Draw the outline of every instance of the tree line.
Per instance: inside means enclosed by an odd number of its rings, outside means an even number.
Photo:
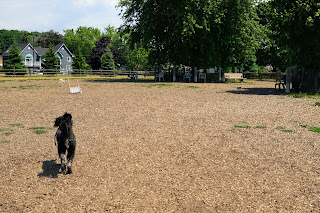
[[[124,67],[131,70],[144,69],[148,69],[148,63],[147,59],[148,53],[141,45],[137,45],[129,46],[129,34],[121,32],[113,26],[107,26],[103,32],[97,28],[79,26],[76,30],[70,29],[64,31],[64,36],[52,30],[44,33],[13,30],[0,30],[0,54],[4,53],[8,48],[12,47],[16,44],[23,43],[29,43],[36,47],[45,47],[50,49],[54,46],[60,43],[65,43],[68,48],[75,56],[73,63],[73,69],[99,69],[112,70]],[[58,63],[58,59],[49,51],[45,57],[47,61],[49,56],[52,63]],[[47,67],[44,63],[45,68],[51,69],[52,67],[56,67],[56,64],[49,65],[49,62]],[[18,50],[13,49],[11,54],[15,55]],[[24,66],[20,63],[13,66],[19,67]],[[7,61],[8,68],[11,67],[10,61]],[[17,58],[11,61],[19,61]]]

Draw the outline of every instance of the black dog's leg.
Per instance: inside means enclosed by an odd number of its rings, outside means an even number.
[[[61,170],[64,174],[65,173],[67,172],[66,163],[67,165],[66,150],[66,146],[63,144],[58,144],[58,153],[61,160]]]
[[[76,146],[75,143],[70,143],[68,150],[67,159],[67,174],[71,174],[72,172],[72,162],[74,158],[75,154],[75,150]]]

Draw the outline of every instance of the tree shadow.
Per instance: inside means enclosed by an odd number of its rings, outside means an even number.
[[[90,79],[85,81],[89,82],[100,83],[115,82],[120,83],[118,82],[122,83],[126,82],[130,83],[128,82],[143,83],[150,83],[155,82],[155,81],[151,79],[146,79],[140,78],[135,81],[128,79]]]
[[[236,90],[226,91],[228,93],[238,94],[253,95],[280,95],[285,93],[283,92],[285,91],[272,88],[240,88]]]
[[[56,160],[52,160],[48,161],[42,161],[42,167],[43,171],[37,175],[40,177],[43,177],[58,178],[59,171],[60,167],[60,164],[58,164],[57,165]]]

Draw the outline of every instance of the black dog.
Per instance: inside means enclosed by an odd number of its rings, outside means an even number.
[[[63,114],[65,115],[59,117],[55,119],[54,127],[58,127],[58,129],[55,135],[55,137],[58,147],[58,153],[61,160],[61,171],[65,174],[71,174],[72,172],[72,162],[74,158],[75,154],[76,143],[76,139],[72,129],[72,125],[73,123],[71,114],[67,113]],[[66,157],[66,153],[67,151],[67,155]]]

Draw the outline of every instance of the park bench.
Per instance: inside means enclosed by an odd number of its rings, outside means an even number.
[[[224,75],[225,81],[232,80],[238,80],[242,81],[246,78],[243,77],[243,73],[225,73]]]

